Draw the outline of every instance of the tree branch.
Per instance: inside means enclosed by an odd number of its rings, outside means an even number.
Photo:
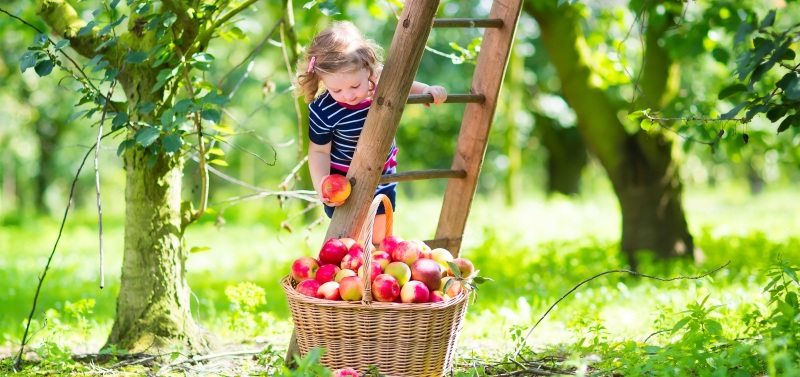
[[[96,48],[103,42],[103,38],[97,37],[96,32],[92,31],[82,36],[77,35],[80,29],[88,24],[77,14],[73,7],[64,0],[36,0],[36,9],[37,13],[53,31],[56,34],[70,41],[70,46],[81,55],[90,58],[97,54]],[[100,51],[114,56],[118,55],[118,47],[107,47]],[[113,63],[116,59],[108,59]]]
[[[200,45],[207,45],[214,33],[222,24],[243,11],[258,1],[259,0],[247,0],[227,13],[221,16],[210,26],[203,32],[200,35],[197,39]],[[193,54],[194,50],[191,51]]]

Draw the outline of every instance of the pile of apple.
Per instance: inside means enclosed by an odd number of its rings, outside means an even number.
[[[431,249],[421,240],[405,240],[399,236],[392,235],[384,238],[379,247],[370,257],[370,283],[371,293],[373,301],[412,303],[440,302],[449,300],[465,290],[463,281],[473,275],[475,271],[472,262],[464,258],[454,258],[448,250],[441,248]],[[303,295],[330,300],[361,301],[364,294],[364,256],[363,247],[351,238],[331,238],[324,243],[317,258],[301,257],[294,261],[291,268],[291,276],[297,283],[295,290]],[[458,272],[454,273],[452,268],[457,268]]]

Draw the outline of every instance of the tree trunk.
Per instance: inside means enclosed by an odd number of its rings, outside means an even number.
[[[140,148],[126,151],[126,183],[125,242],[120,291],[117,301],[116,319],[107,343],[132,352],[150,351],[171,345],[180,344],[192,352],[203,350],[203,340],[190,312],[190,290],[186,280],[185,264],[188,254],[182,243],[184,224],[181,212],[181,182],[184,159],[178,156],[155,155],[156,160],[152,167],[148,167],[148,160],[152,155]]]
[[[528,97],[524,86],[524,55],[511,51],[506,76],[506,94],[507,98],[505,120],[505,131],[506,153],[508,160],[508,165],[505,178],[505,204],[510,207],[516,204],[522,192],[522,151],[517,122],[517,114],[522,111],[524,99]]]
[[[553,120],[536,113],[536,131],[543,145],[548,152],[547,167],[547,190],[548,194],[558,193],[566,195],[579,195],[582,172],[588,161],[588,155],[585,144],[577,128],[573,127],[566,128],[556,125]]]
[[[678,165],[673,157],[674,150],[672,136],[659,131],[627,133],[617,114],[622,108],[609,98],[604,87],[600,86],[588,60],[591,55],[581,28],[581,15],[574,6],[557,6],[540,3],[527,3],[525,8],[541,26],[543,42],[560,78],[565,98],[578,115],[578,128],[589,151],[595,155],[605,169],[611,181],[622,211],[622,226],[621,249],[627,256],[632,268],[637,268],[635,253],[640,250],[650,250],[660,257],[693,256],[694,248],[692,237],[689,233],[682,205],[682,186],[680,182]],[[665,49],[658,44],[662,33],[672,25],[663,21],[659,27],[647,27],[645,41],[645,64],[639,84],[647,99],[637,100],[637,108],[649,107],[658,110],[674,93],[674,88],[669,88],[677,72]]]

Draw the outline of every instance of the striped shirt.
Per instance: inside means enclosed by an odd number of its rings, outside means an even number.
[[[365,123],[371,100],[367,100],[357,105],[348,105],[335,101],[328,91],[325,91],[309,104],[309,138],[311,142],[320,145],[331,143],[331,167],[346,173],[349,169],[356,147],[359,138]],[[396,160],[397,148],[393,140],[382,174],[392,174],[396,172],[397,161]],[[378,185],[378,190],[396,185],[396,183]]]

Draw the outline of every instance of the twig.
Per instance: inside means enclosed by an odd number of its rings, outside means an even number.
[[[524,343],[533,331],[539,324],[559,302],[560,302],[584,284],[601,276],[613,273],[627,273],[633,275],[665,282],[677,280],[695,280],[703,278],[712,274],[720,270],[730,264],[730,260],[723,265],[701,275],[697,276],[680,276],[669,278],[663,278],[644,274],[629,270],[613,270],[605,271],[582,281],[575,286],[553,303],[526,334],[521,343]],[[520,352],[521,347],[515,350],[515,356]]]
[[[14,360],[14,369],[18,370],[20,366],[23,352],[28,340],[28,334],[34,313],[35,313],[39,295],[45,278],[48,271],[64,229],[66,221],[72,202],[77,181],[80,174],[94,146],[93,145],[85,155],[76,173],[71,186],[68,198],[68,202],[63,215],[56,241],[46,263],[45,267],[42,273],[39,277],[39,281],[35,291],[32,307],[28,317],[21,343],[20,348]],[[102,136],[103,139],[116,131],[112,131]]]

